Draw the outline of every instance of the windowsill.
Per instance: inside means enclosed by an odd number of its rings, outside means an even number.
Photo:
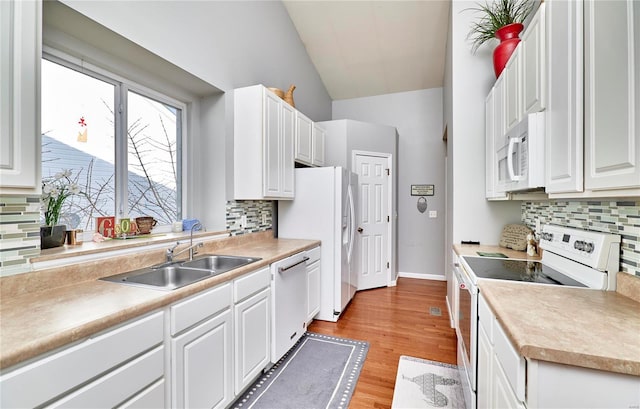
[[[189,240],[190,236],[189,232],[186,231],[178,233],[170,233],[172,232],[152,234],[150,237],[122,240],[116,239],[108,239],[102,242],[95,242],[91,241],[76,245],[66,245],[56,248],[42,250],[39,256],[29,259],[34,269],[39,269],[48,264],[59,264],[66,259],[87,256],[93,256],[90,258],[99,258],[102,252],[104,256],[112,256],[108,253],[117,253],[115,255],[124,251],[144,247],[159,247],[159,245],[179,241]],[[193,236],[194,240],[201,241],[205,239],[221,238],[230,236],[228,231],[218,231],[216,232],[194,232]]]

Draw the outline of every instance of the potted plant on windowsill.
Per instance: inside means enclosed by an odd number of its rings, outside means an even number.
[[[480,46],[491,39],[496,38],[500,39],[500,44],[494,49],[493,56],[494,70],[497,78],[503,70],[506,63],[520,41],[519,34],[524,28],[522,24],[533,8],[533,0],[488,0],[483,4],[478,3],[478,7],[468,9],[482,14],[481,18],[472,24],[468,35],[468,39],[472,40],[472,49],[474,54]]]
[[[70,178],[72,173],[69,169],[58,173],[52,178],[43,179],[42,184],[43,195],[42,196],[42,205],[44,212],[45,226],[41,226],[40,230],[41,242],[41,249],[45,249],[63,246],[66,234],[66,226],[58,224],[62,212],[62,208],[65,201],[69,196],[80,193],[80,187]]]

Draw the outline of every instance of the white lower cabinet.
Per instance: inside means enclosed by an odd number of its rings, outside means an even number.
[[[271,313],[270,304],[270,271],[268,267],[242,277],[234,282],[235,289],[234,293],[235,361],[235,376],[234,391],[237,396],[256,378],[269,363],[270,353],[270,317]]]
[[[214,317],[171,340],[172,350],[172,376],[174,385],[172,408],[223,408],[233,400],[232,381],[232,322],[230,309],[226,309]]]
[[[561,364],[522,357],[513,346],[494,314],[480,293],[478,300],[478,367],[477,408],[495,408],[533,409],[544,408],[623,408],[638,407],[640,403],[640,378],[635,376]]]
[[[170,306],[171,324],[171,396],[172,408],[223,408],[233,400],[233,370],[232,366],[233,340],[231,303],[232,297],[232,285],[227,283]]]
[[[150,315],[133,320],[123,325],[89,338],[82,342],[36,360],[26,365],[3,370],[0,380],[0,407],[6,408],[27,407],[38,407],[46,404],[51,407],[116,407],[120,406],[139,407],[136,403],[142,401],[154,385],[164,384],[164,312],[157,312]],[[161,386],[162,394],[156,393],[148,401],[158,408],[166,407],[164,390]]]
[[[307,262],[307,323],[310,323],[320,310],[320,287],[321,283],[320,248],[319,246],[306,252],[309,259]]]
[[[478,364],[477,387],[476,395],[477,397],[477,408],[480,409],[498,407],[493,405],[491,389],[491,380],[493,377],[493,346],[482,326],[478,325]]]

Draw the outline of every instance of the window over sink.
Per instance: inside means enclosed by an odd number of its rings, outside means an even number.
[[[48,178],[66,170],[71,171],[70,179],[79,185],[81,193],[69,197],[62,212],[61,222],[71,227],[94,231],[95,217],[114,215],[119,218],[125,217],[152,216],[163,226],[182,218],[182,150],[183,128],[186,106],[180,102],[105,71],[96,72],[56,57],[45,55],[42,64],[41,128],[42,136],[42,178]]]

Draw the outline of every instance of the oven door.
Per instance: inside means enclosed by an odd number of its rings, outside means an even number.
[[[458,356],[459,360],[458,365],[460,369],[464,368],[468,382],[472,391],[476,391],[477,337],[477,288],[472,282],[464,268],[464,267],[456,269],[458,281],[458,319],[458,326],[457,330],[459,350]]]

